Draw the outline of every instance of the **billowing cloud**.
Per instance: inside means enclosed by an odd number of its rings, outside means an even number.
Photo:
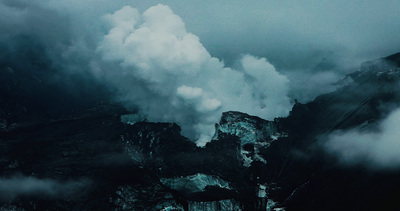
[[[269,119],[285,115],[290,107],[288,96],[305,103],[320,94],[335,90],[334,82],[351,71],[363,61],[380,57],[396,52],[400,47],[400,29],[399,14],[400,2],[395,0],[352,2],[342,0],[327,2],[312,0],[299,2],[287,0],[283,1],[255,1],[251,4],[241,1],[202,1],[164,0],[162,5],[155,6],[161,1],[123,0],[0,0],[0,55],[1,61],[7,60],[7,66],[22,64],[38,63],[36,57],[32,59],[26,55],[32,52],[45,61],[47,66],[56,69],[60,83],[68,89],[90,87],[95,87],[92,82],[77,86],[93,79],[106,85],[118,94],[117,99],[129,106],[137,108],[154,121],[175,121],[181,125],[185,134],[199,141],[201,133],[208,138],[221,112],[225,110],[238,110]],[[22,69],[30,70],[31,66]]]
[[[65,57],[69,52],[80,60],[76,69],[84,70],[82,58],[93,56],[92,51],[107,29],[99,18],[125,6],[131,6],[142,12],[161,2],[167,5],[180,17],[184,20],[186,29],[200,38],[202,44],[212,56],[224,61],[227,66],[232,66],[242,54],[246,53],[265,58],[290,79],[291,97],[297,98],[302,102],[308,101],[320,94],[332,90],[332,84],[340,77],[357,69],[361,62],[396,53],[400,47],[400,28],[399,15],[400,2],[395,0],[373,1],[350,1],[341,0],[325,2],[314,0],[299,1],[286,0],[277,2],[273,1],[256,0],[251,4],[241,1],[213,1],[209,0],[188,2],[183,0],[113,0],[33,0],[29,1],[17,0],[1,0],[0,5],[0,36],[14,36],[22,31],[42,40],[48,48],[54,48],[63,40],[73,42],[64,49],[52,49],[51,55],[61,54]],[[321,71],[325,76],[319,81],[316,77],[308,80],[317,71]],[[331,63],[327,66],[319,65],[327,60]],[[303,84],[308,84],[308,88],[304,89]],[[183,22],[178,20],[177,26]],[[72,64],[57,64],[67,66]]]
[[[357,129],[346,131],[337,131],[330,135],[326,144],[324,145],[326,150],[330,153],[338,157],[338,158],[343,164],[350,165],[364,165],[373,168],[400,168],[400,156],[399,158],[400,150],[400,108],[391,113],[388,117],[379,124],[379,130],[374,132],[362,132]]]
[[[42,179],[34,177],[28,176],[17,175],[17,176],[6,178],[0,178],[0,201],[8,201],[20,196],[41,196],[59,198],[66,197],[70,197],[81,192],[86,189],[87,189],[90,184],[89,180],[71,181],[66,181],[62,182],[51,179]]]
[[[197,36],[186,31],[184,22],[166,5],[157,5],[146,10],[142,15],[134,8],[126,6],[112,14],[107,15],[106,19],[112,28],[99,44],[97,50],[105,61],[114,62],[119,65],[119,69],[107,69],[97,68],[95,73],[118,78],[111,81],[112,85],[121,91],[124,103],[129,103],[139,106],[140,111],[149,117],[149,121],[161,121],[176,122],[182,126],[183,133],[203,143],[211,139],[214,125],[218,120],[222,111],[237,110],[270,119],[279,116],[287,115],[291,107],[289,99],[287,95],[289,91],[289,80],[279,73],[275,69],[265,58],[258,58],[246,54],[240,61],[241,69],[237,70],[225,67],[219,59],[212,57],[202,44]],[[140,81],[141,89],[145,89],[147,94],[138,93],[136,81]],[[121,81],[125,81],[125,85],[121,87]],[[102,72],[116,71],[112,73],[102,73]]]

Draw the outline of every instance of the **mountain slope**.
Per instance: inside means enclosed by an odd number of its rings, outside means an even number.
[[[21,88],[26,77],[34,77],[18,68],[16,73],[4,66],[1,73],[6,78],[1,85],[0,106],[0,210],[7,210],[306,210],[391,210],[400,195],[399,171],[395,169],[388,171],[379,171],[361,166],[343,166],[336,159],[325,152],[322,146],[331,132],[356,128],[362,131],[375,131],[379,122],[400,106],[399,82],[400,78],[399,53],[385,58],[364,63],[359,71],[349,75],[339,83],[346,84],[336,91],[317,97],[314,101],[304,104],[297,102],[288,117],[268,121],[258,117],[235,111],[224,112],[212,140],[202,149],[180,134],[181,128],[174,123],[151,123],[139,118],[137,122],[124,120],[130,113],[117,104],[111,104],[94,96],[86,106],[72,103],[59,112],[50,112],[40,108],[44,102],[32,103],[33,99],[21,100],[32,93],[46,93],[47,87],[55,87],[47,82],[30,82],[26,86],[41,87],[39,91]],[[57,99],[75,99],[68,93],[54,91],[59,94]],[[14,78],[11,74],[21,74],[22,79]],[[19,184],[31,184],[28,189]],[[54,101],[55,107],[61,103]]]

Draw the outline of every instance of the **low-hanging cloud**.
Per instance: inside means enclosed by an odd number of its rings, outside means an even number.
[[[77,181],[57,181],[53,179],[42,179],[30,176],[15,175],[17,176],[6,178],[0,178],[0,201],[8,201],[12,200],[17,197],[22,196],[42,196],[56,198],[70,197],[81,192],[86,189],[90,184],[89,180],[84,179]]]
[[[399,158],[400,150],[400,108],[391,113],[388,117],[379,124],[378,131],[372,132],[362,132],[358,129],[354,129],[347,131],[337,131],[330,135],[328,140],[324,146],[327,151],[328,152],[336,156],[343,164],[350,165],[362,165],[373,168],[400,168],[400,156]]]
[[[291,108],[290,101],[287,95],[289,91],[289,80],[279,73],[275,69],[265,58],[259,58],[249,55],[245,55],[240,59],[241,70],[228,68],[218,59],[211,56],[201,43],[198,37],[186,31],[184,22],[168,6],[158,5],[148,9],[142,14],[132,7],[127,6],[105,17],[111,28],[108,33],[99,44],[97,50],[102,56],[103,60],[116,63],[120,67],[112,70],[102,68],[95,64],[95,74],[104,76],[110,84],[120,90],[122,101],[139,107],[140,111],[146,115],[150,121],[161,121],[176,122],[182,126],[183,133],[195,139],[200,143],[204,143],[212,138],[214,125],[218,120],[222,111],[237,110],[269,119],[279,116],[286,116]]]

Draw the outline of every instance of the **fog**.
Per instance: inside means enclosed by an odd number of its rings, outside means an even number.
[[[56,181],[56,180],[47,178],[43,179],[30,176],[16,175],[15,176],[6,178],[0,178],[0,201],[7,201],[12,200],[17,197],[24,196],[31,196],[51,198],[58,198],[71,197],[87,189],[90,184],[89,180],[71,181]]]
[[[400,167],[400,160],[399,156],[400,150],[400,142],[399,140],[400,134],[399,130],[400,126],[400,110],[398,109],[389,114],[389,116],[379,123],[377,131],[361,131],[357,128],[345,131],[337,131],[331,134],[330,135],[328,140],[324,146],[326,151],[338,158],[341,163],[348,166],[361,165],[375,169],[391,169]]]

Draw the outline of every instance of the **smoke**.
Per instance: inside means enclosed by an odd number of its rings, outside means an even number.
[[[0,178],[0,201],[8,201],[20,196],[41,196],[58,198],[65,197],[70,197],[81,192],[89,186],[90,182],[86,180],[74,181],[66,181],[62,182],[51,179],[41,179],[33,177],[28,177],[20,175],[9,178]]]
[[[399,155],[400,151],[400,108],[391,113],[388,117],[379,124],[379,130],[375,132],[361,132],[356,129],[345,131],[337,131],[330,135],[328,140],[324,147],[330,153],[336,156],[343,164],[350,165],[362,165],[373,168],[383,168],[388,169],[400,167],[400,159]]]
[[[201,43],[198,37],[186,31],[184,22],[168,6],[158,5],[147,9],[142,15],[134,8],[127,6],[105,17],[111,28],[99,44],[97,51],[101,54],[104,61],[114,62],[121,67],[108,74],[109,69],[105,69],[96,64],[95,74],[105,76],[109,82],[120,91],[123,102],[138,106],[140,111],[147,116],[150,121],[161,121],[176,122],[181,125],[184,134],[196,140],[199,144],[203,144],[212,138],[214,124],[219,120],[221,112],[229,110],[237,110],[270,119],[279,116],[286,116],[291,108],[290,101],[287,96],[289,89],[289,80],[284,76],[278,73],[272,65],[264,58],[259,58],[249,55],[245,55],[240,59],[241,71],[226,67],[220,60],[211,56]]]
[[[287,114],[290,107],[290,99],[297,98],[302,102],[310,101],[317,95],[335,90],[334,82],[351,71],[363,61],[380,57],[396,52],[400,47],[398,14],[399,2],[390,0],[379,2],[370,1],[350,2],[342,0],[331,2],[308,0],[300,3],[295,1],[255,1],[251,4],[239,1],[208,1],[190,2],[179,0],[166,0],[161,3],[169,6],[157,5],[157,0],[79,0],[0,0],[0,60],[12,68],[22,64],[26,66],[19,69],[37,69],[37,57],[56,72],[58,83],[78,96],[85,89],[98,96],[96,83],[101,83],[117,93],[116,99],[128,107],[137,108],[152,121],[174,121],[182,126],[184,134],[195,140],[208,140],[212,134],[214,124],[223,110],[237,110],[269,119]],[[21,52],[32,50],[38,55],[33,59]]]

